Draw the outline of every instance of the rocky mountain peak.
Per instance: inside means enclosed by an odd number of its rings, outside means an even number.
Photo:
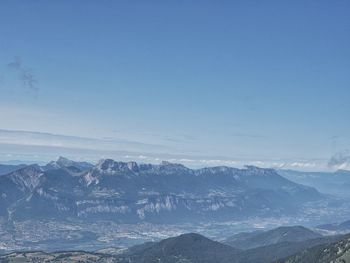
[[[94,166],[90,163],[86,162],[80,162],[74,161],[64,157],[60,156],[56,161],[52,161],[43,167],[44,170],[59,169],[63,168],[66,169],[70,170],[70,172],[75,173],[79,173],[79,172],[87,170],[93,167]]]
[[[12,181],[16,184],[20,186],[20,187],[23,191],[27,189],[31,191],[32,190],[39,184],[41,176],[43,175],[43,170],[38,165],[34,164],[35,165],[30,165],[13,172],[13,173],[9,174],[10,177]]]
[[[160,168],[163,169],[177,170],[179,171],[180,170],[190,170],[190,169],[183,165],[182,164],[174,163],[167,161],[162,161],[160,165]]]
[[[252,175],[268,175],[277,174],[277,173],[274,169],[268,168],[261,168],[256,166],[250,165],[246,165],[245,168],[248,173]]]
[[[100,171],[103,172],[107,173],[124,172],[130,171],[134,172],[138,172],[139,171],[139,167],[137,163],[135,162],[118,162],[112,159],[103,159],[99,161],[95,168]]]
[[[74,161],[71,160],[67,158],[60,156],[59,157],[56,162],[58,164],[64,166],[69,166],[74,164]]]

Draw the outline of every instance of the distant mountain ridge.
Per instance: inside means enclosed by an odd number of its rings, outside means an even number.
[[[0,164],[0,176],[3,175],[13,172],[26,166],[25,164],[16,165],[8,164],[10,165],[4,164]]]
[[[338,233],[349,233],[350,231],[350,220],[345,221],[340,223],[334,223],[321,225],[317,227],[319,229],[328,231]]]
[[[314,189],[294,183],[282,177],[274,169],[266,169],[250,166],[244,169],[225,167],[204,168],[193,170],[182,165],[165,162],[158,165],[148,164],[138,164],[134,162],[119,162],[109,159],[102,160],[95,165],[72,161],[61,157],[55,162],[50,162],[47,166],[30,165],[6,175],[0,176],[0,207],[0,216],[20,219],[31,218],[78,218],[83,220],[96,219],[107,219],[130,223],[143,221],[154,222],[174,222],[200,220],[216,220],[239,219],[251,216],[278,216],[297,213],[301,204],[308,202],[322,200],[323,196]]]
[[[350,198],[350,171],[346,170],[338,170],[334,172],[305,172],[290,170],[286,170],[280,169],[282,170],[278,170],[278,173],[289,180],[301,184],[316,188],[319,191],[323,193],[329,194],[340,197]]]

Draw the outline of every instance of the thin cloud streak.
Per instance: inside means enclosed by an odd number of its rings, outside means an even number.
[[[317,160],[295,159],[286,160],[280,159],[252,159],[236,157],[194,155],[182,154],[175,154],[173,150],[165,146],[111,138],[106,138],[102,139],[70,136],[47,133],[37,132],[5,130],[0,129],[0,161],[9,161],[18,156],[24,160],[30,160],[43,162],[55,159],[59,156],[63,155],[73,159],[84,160],[95,162],[100,159],[109,158],[124,161],[135,161],[145,163],[159,163],[164,160],[175,163],[180,163],[193,168],[198,168],[212,166],[227,166],[240,168],[246,165],[251,165],[265,168],[286,169],[291,169],[313,171],[321,171],[327,169],[327,160]]]
[[[122,150],[142,151],[146,149],[157,152],[169,151],[173,149],[162,145],[146,143],[115,138],[90,138],[86,137],[72,136],[48,133],[30,131],[10,130],[0,129],[0,143],[4,144],[25,145],[39,146],[58,147],[99,150],[113,150],[117,149]]]

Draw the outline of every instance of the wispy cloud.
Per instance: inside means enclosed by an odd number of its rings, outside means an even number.
[[[138,131],[132,131],[132,132],[119,129],[119,130],[114,129],[112,132],[118,135],[127,133],[146,138],[156,138],[162,140],[166,142],[179,143],[186,143],[196,141],[197,139],[196,137],[186,134],[175,134],[164,136],[163,134],[154,132]]]
[[[0,160],[10,160],[14,158],[25,160],[46,161],[57,158],[57,156],[64,155],[70,158],[83,160],[94,161],[104,158],[111,158],[123,161],[135,161],[145,163],[159,163],[164,160],[175,163],[181,163],[187,166],[194,168],[213,166],[227,166],[240,168],[246,165],[251,165],[265,168],[288,169],[293,169],[306,171],[319,171],[327,169],[327,160],[319,159],[312,160],[302,159],[275,159],[257,158],[253,159],[240,157],[236,157],[193,154],[178,153],[174,153],[174,149],[161,145],[121,139],[115,138],[93,138],[62,135],[48,133],[28,131],[4,130],[0,128]],[[342,155],[342,158],[332,158],[339,161],[336,163],[342,163],[350,158]],[[8,156],[8,154],[13,154],[13,156]]]
[[[170,148],[160,145],[116,138],[92,138],[48,133],[31,131],[10,130],[0,129],[0,143],[3,144],[29,145],[36,146],[60,147],[67,148],[89,149],[104,150],[126,150],[141,151],[148,149],[151,151],[160,151],[171,150]]]
[[[328,163],[328,165],[330,168],[337,169],[350,169],[350,152],[349,150],[346,150],[339,152],[332,156]]]
[[[13,61],[7,64],[7,67],[12,70],[20,70],[22,65],[21,57],[17,56],[15,56]]]
[[[161,137],[166,141],[177,143],[185,143],[192,142],[196,140],[196,138],[191,136],[185,135],[181,135],[177,136],[164,136],[166,137],[159,136],[157,137]]]
[[[316,166],[318,165],[314,162],[306,161],[295,161],[297,162],[293,162],[289,164],[290,167],[304,169],[310,169],[318,167]]]
[[[18,75],[18,79],[21,83],[22,87],[23,87],[27,90],[36,92],[40,89],[37,86],[38,81],[34,74],[32,73],[31,69],[24,67],[22,62],[22,58],[18,56],[14,56],[14,60],[7,64],[7,68],[10,70],[15,71]]]

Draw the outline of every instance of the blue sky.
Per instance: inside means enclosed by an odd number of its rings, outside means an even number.
[[[110,155],[116,158],[152,156],[145,161],[168,159],[187,162],[194,165],[229,164],[253,163],[270,166],[296,163],[295,167],[302,168],[304,164],[316,169],[322,169],[329,158],[337,152],[347,152],[350,147],[350,5],[349,1],[40,1],[5,1],[0,3],[0,138],[2,145],[2,159],[21,158],[51,158],[56,155],[67,154],[71,157],[96,159]],[[24,140],[17,131],[37,133],[37,137]],[[39,147],[54,147],[49,155],[41,156]],[[86,142],[81,142],[80,137],[90,140],[89,149],[93,154],[85,154]],[[18,145],[23,145],[27,156],[23,156]],[[65,152],[65,148],[75,148],[74,152]]]

